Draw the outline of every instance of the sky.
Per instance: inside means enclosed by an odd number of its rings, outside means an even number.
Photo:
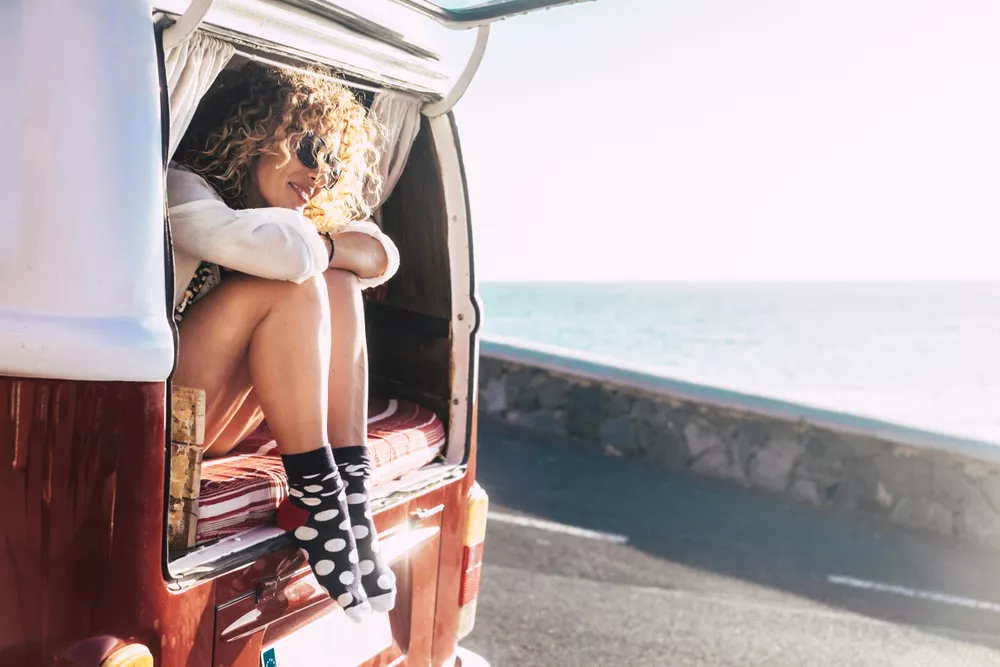
[[[602,0],[515,18],[495,25],[481,70],[455,110],[469,182],[479,280],[596,281],[774,280],[1000,280],[1000,2],[984,0]]]

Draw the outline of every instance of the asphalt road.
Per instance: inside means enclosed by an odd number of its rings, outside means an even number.
[[[492,497],[476,630],[462,643],[498,667],[567,666],[809,666],[898,665],[903,666],[1000,665],[1000,555],[841,514],[788,504],[781,499],[702,479],[668,474],[636,462],[553,444],[538,445],[485,429],[480,438],[478,479]]]

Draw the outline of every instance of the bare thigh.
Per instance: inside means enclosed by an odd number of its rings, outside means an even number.
[[[261,423],[265,415],[253,383],[251,344],[258,327],[273,306],[296,290],[308,289],[283,282],[238,275],[228,279],[188,310],[180,324],[180,355],[174,379],[177,384],[205,389],[207,395],[206,416],[206,457],[225,456]],[[277,418],[284,416],[284,423],[298,423],[308,415],[298,411],[312,396],[317,399],[317,412],[322,414],[327,440],[335,447],[365,443],[367,415],[367,357],[362,299],[356,276],[343,271],[331,269],[316,280],[325,284],[324,298],[335,315],[336,324],[314,342],[326,337],[329,355],[323,360],[313,357],[321,375],[330,374],[320,386],[304,386],[305,393],[296,395],[291,386],[309,374],[305,367],[296,369],[285,360],[287,376],[282,380],[272,377],[270,406],[278,412],[269,416],[273,429],[278,426]],[[304,321],[301,328],[291,320],[283,320],[297,332],[305,333],[310,325]],[[309,358],[292,352],[292,364]],[[285,351],[293,350],[282,340],[275,342]],[[275,386],[281,400],[275,401]]]
[[[268,310],[273,295],[268,288],[281,287],[280,283],[243,275],[229,276],[224,282],[186,311],[179,325],[179,356],[174,378],[176,384],[206,390],[206,419],[205,452],[208,457],[225,455],[262,421],[263,414],[252,387],[249,364],[249,346],[254,330]]]

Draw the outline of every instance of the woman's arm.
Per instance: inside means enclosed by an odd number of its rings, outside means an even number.
[[[300,282],[325,270],[329,255],[324,243],[313,227],[296,211],[279,208],[235,210],[229,208],[200,176],[179,169],[170,169],[167,181],[172,231],[175,245],[191,255],[227,268],[260,277]]]
[[[297,213],[291,210],[274,208],[233,211],[220,202],[203,201],[172,207],[170,213],[174,243],[189,254],[229,269],[264,278],[300,282],[325,270],[328,257],[327,248],[313,227],[297,218]]]
[[[362,279],[371,279],[382,275],[388,267],[388,257],[382,244],[377,240],[365,234],[356,232],[346,232],[332,235],[336,248],[334,258],[329,264],[330,268],[344,269],[352,272]],[[328,248],[330,242],[325,240]]]
[[[358,275],[362,289],[380,285],[393,276],[399,267],[399,254],[393,241],[370,221],[354,221],[333,237],[337,248],[333,260],[329,261],[329,244],[299,212],[287,209],[269,208],[234,210],[227,206],[202,177],[183,169],[171,168],[168,172],[167,184],[174,243],[191,255],[237,271],[265,278],[300,282],[328,268],[346,269]]]
[[[330,268],[337,268],[351,271],[359,277],[362,288],[374,287],[385,282],[395,274],[399,266],[399,253],[394,243],[373,222],[351,222],[342,232],[332,235],[335,246],[334,258],[330,263]]]

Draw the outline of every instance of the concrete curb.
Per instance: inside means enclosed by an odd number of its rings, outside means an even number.
[[[722,478],[817,505],[833,505],[899,523],[1000,549],[1000,445],[921,430],[871,419],[665,378],[582,354],[491,337],[481,342],[479,411],[483,422],[497,422],[587,446],[603,448],[609,454],[639,457],[667,468]]]

